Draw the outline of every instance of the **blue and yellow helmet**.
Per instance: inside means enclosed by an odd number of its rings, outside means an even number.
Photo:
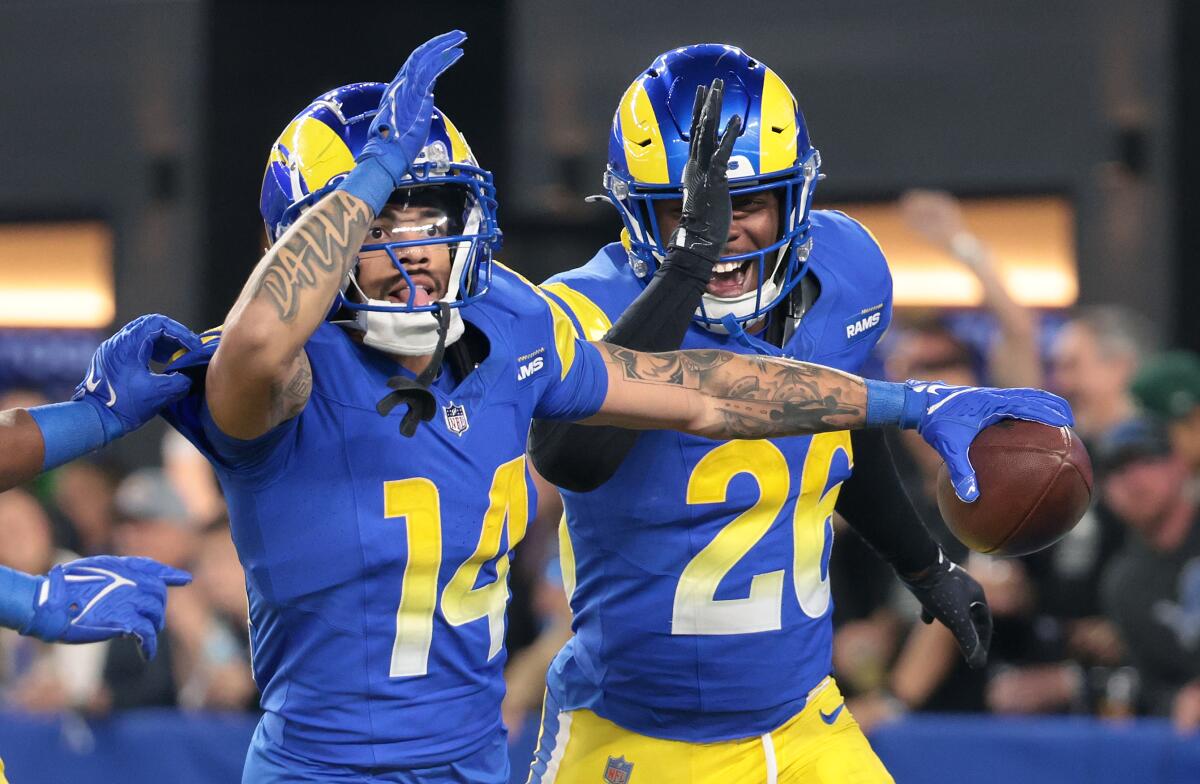
[[[276,242],[306,208],[332,190],[355,166],[355,158],[367,142],[369,129],[387,85],[369,82],[346,85],[319,96],[289,123],[271,148],[261,191],[260,208],[270,243]],[[453,308],[468,304],[486,293],[490,280],[492,257],[501,244],[492,174],[478,165],[463,135],[442,111],[435,109],[427,142],[413,166],[412,184],[404,190],[438,187],[456,195],[448,201],[456,206],[448,236],[364,245],[363,251],[385,250],[411,288],[412,284],[397,251],[408,246],[443,244],[451,246],[453,264],[447,301]],[[438,302],[422,305],[390,303],[347,296],[344,290],[337,304],[354,310],[392,312],[437,311]]]
[[[700,44],[674,49],[659,56],[627,89],[614,116],[604,186],[609,199],[617,207],[625,227],[623,238],[635,273],[647,280],[665,256],[665,239],[659,229],[652,202],[682,197],[682,175],[688,156],[692,109],[698,85],[708,86],[715,77],[725,81],[721,129],[735,113],[744,120],[742,130],[733,147],[729,165],[730,196],[777,188],[781,210],[781,234],[771,246],[755,252],[725,257],[721,260],[758,263],[758,289],[736,298],[719,298],[706,294],[695,318],[705,326],[721,329],[758,320],[790,294],[803,275],[810,249],[809,212],[820,165],[820,154],[811,145],[804,118],[790,90],[775,72],[736,47],[718,44]]]

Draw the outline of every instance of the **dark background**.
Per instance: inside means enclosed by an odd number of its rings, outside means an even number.
[[[1062,192],[1075,203],[1082,302],[1125,302],[1153,318],[1168,341],[1200,348],[1189,310],[1200,291],[1195,226],[1200,198],[1195,144],[1200,77],[1194,61],[1200,9],[1183,0],[1015,0],[988,2],[853,0],[781,3],[768,0],[574,3],[534,0],[429,4],[361,2],[203,2],[199,0],[8,0],[0,4],[0,220],[84,214],[108,219],[116,230],[118,320],[161,309],[200,329],[220,322],[263,246],[256,199],[269,144],[292,116],[317,94],[346,81],[389,80],[415,44],[456,25],[470,33],[466,56],[439,83],[437,97],[498,180],[506,248],[500,258],[535,279],[583,262],[616,233],[617,221],[605,205],[584,205],[581,197],[599,190],[612,111],[624,87],[657,53],[672,46],[714,39],[739,44],[777,70],[799,98],[828,176],[816,197],[821,201],[890,197],[911,186],[945,187],[963,195]]]

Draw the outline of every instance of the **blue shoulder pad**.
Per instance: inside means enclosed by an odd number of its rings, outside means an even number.
[[[821,283],[820,294],[811,312],[806,315],[798,335],[805,348],[798,356],[856,373],[889,326],[892,315],[892,279],[885,257],[875,238],[865,226],[841,212],[820,210],[811,213],[814,248],[808,267]]]

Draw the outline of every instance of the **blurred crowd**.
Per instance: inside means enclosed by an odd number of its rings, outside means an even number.
[[[43,573],[56,563],[104,553],[144,556],[193,572],[193,585],[172,590],[167,610],[167,629],[160,634],[158,656],[146,663],[131,639],[75,646],[49,644],[0,629],[0,707],[38,712],[76,711],[91,715],[128,708],[176,706],[183,709],[251,710],[258,698],[250,671],[245,584],[216,481],[205,459],[180,436],[171,432],[163,442],[162,465],[124,472],[103,460],[78,460],[40,478],[31,487],[0,493],[0,564],[31,573]],[[0,398],[3,409],[47,403],[30,392],[12,392]]]
[[[913,624],[917,605],[846,526],[834,552],[835,669],[855,715],[866,728],[914,710],[1038,714],[1073,713],[1118,718],[1139,715],[1169,716],[1182,732],[1200,729],[1200,457],[1200,358],[1185,352],[1160,351],[1151,322],[1119,306],[1082,306],[1052,325],[1016,304],[1001,282],[987,248],[965,227],[957,203],[946,194],[917,192],[906,195],[900,204],[908,224],[977,275],[995,328],[991,341],[978,346],[958,334],[943,313],[900,314],[886,349],[885,368],[890,379],[937,378],[954,383],[1046,387],[1068,398],[1075,412],[1076,430],[1089,449],[1094,465],[1093,506],[1076,527],[1056,546],[1023,558],[992,558],[965,550],[942,525],[934,495],[939,459],[914,433],[902,433],[892,448],[911,495],[936,539],[984,585],[996,624],[988,667],[969,671],[944,627]]]
[[[945,628],[918,622],[919,608],[888,567],[839,519],[831,569],[835,612],[834,671],[856,718],[867,729],[912,711],[965,711],[1010,714],[1076,713],[1118,718],[1144,714],[1170,717],[1182,732],[1200,726],[1200,357],[1158,347],[1153,323],[1118,306],[1093,306],[1050,317],[1019,306],[1009,294],[986,245],[970,233],[952,196],[914,191],[903,197],[900,210],[911,227],[966,267],[979,280],[988,330],[964,330],[950,312],[900,312],[880,350],[880,372],[892,379],[923,378],[962,384],[1047,387],[1069,399],[1096,469],[1092,509],[1059,544],[1029,557],[1000,559],[968,552],[941,523],[934,492],[940,458],[914,433],[896,433],[890,446],[910,496],[942,549],[984,584],[996,623],[987,668],[970,671]],[[24,489],[0,494],[0,564],[36,574],[73,557],[105,553],[148,556],[195,573],[193,585],[172,591],[158,658],[147,664],[129,640],[82,646],[53,646],[0,630],[0,706],[33,711],[78,711],[91,714],[132,707],[175,706],[185,710],[254,710],[257,694],[250,674],[244,579],[230,536],[219,489],[207,462],[184,439],[171,433],[163,442],[161,466],[124,472],[100,459],[73,462]],[[555,536],[562,506],[545,499],[513,568],[506,720],[515,735],[540,708],[546,666],[572,631]],[[11,391],[0,398],[0,410],[46,402],[33,393]]]

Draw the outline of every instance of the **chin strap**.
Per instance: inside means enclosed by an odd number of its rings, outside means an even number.
[[[398,404],[407,403],[409,408],[400,425],[400,433],[406,437],[413,437],[421,421],[431,421],[436,411],[436,400],[429,388],[441,367],[446,345],[447,332],[451,320],[452,310],[449,303],[441,302],[439,309],[434,315],[438,323],[437,343],[429,364],[415,380],[401,375],[392,376],[386,384],[394,390],[377,403],[377,412],[386,418]]]

